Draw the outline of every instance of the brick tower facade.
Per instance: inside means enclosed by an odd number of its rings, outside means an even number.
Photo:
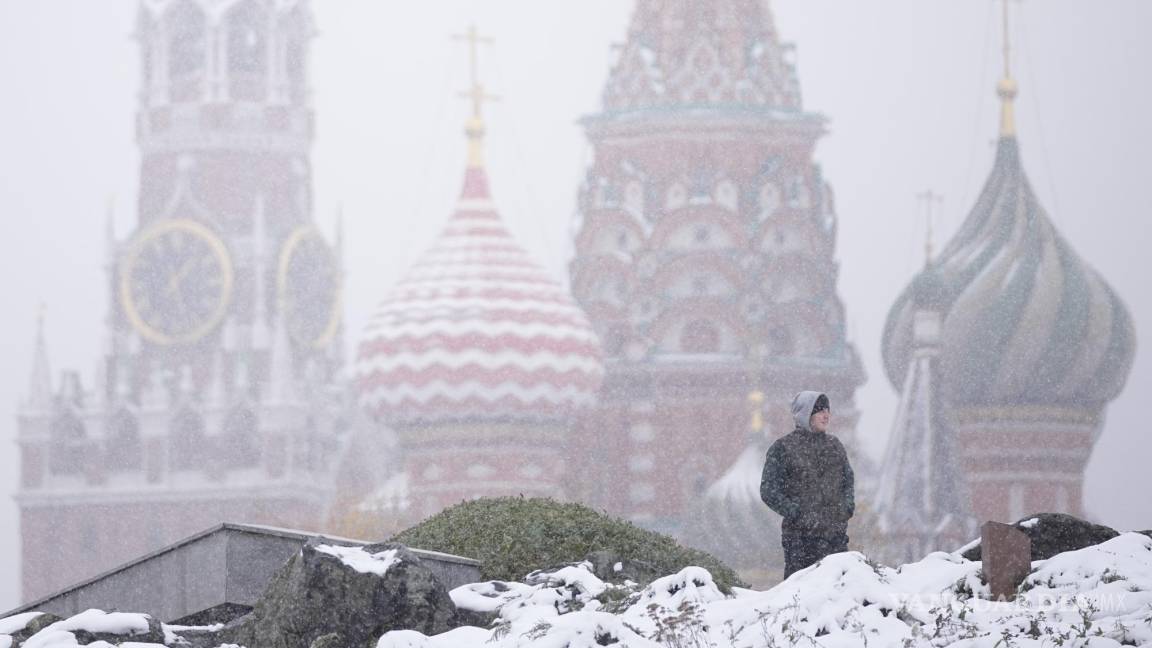
[[[313,226],[309,151],[313,127],[305,65],[313,27],[306,2],[150,0],[141,4],[137,33],[143,58],[137,132],[141,158],[139,197],[134,231],[123,241],[109,234],[108,277],[110,297],[104,349],[94,387],[84,388],[77,373],[66,372],[59,387],[52,386],[42,341],[29,395],[19,414],[24,599],[30,600],[225,520],[316,529],[324,517],[344,404],[333,379],[341,362],[340,257]]]
[[[663,531],[686,532],[686,519],[708,489],[737,459],[748,444],[748,395],[758,388],[764,393],[766,434],[777,436],[791,431],[790,399],[803,388],[828,392],[837,420],[834,431],[852,448],[857,415],[853,394],[865,378],[857,354],[846,338],[844,308],[837,294],[836,223],[832,192],[812,154],[825,130],[824,118],[804,110],[790,48],[779,40],[767,3],[760,0],[720,0],[716,2],[638,0],[628,35],[603,94],[603,110],[583,121],[594,155],[580,194],[576,257],[571,266],[572,289],[605,344],[606,378],[596,410],[582,420],[571,455],[588,478],[572,484],[572,496]]]

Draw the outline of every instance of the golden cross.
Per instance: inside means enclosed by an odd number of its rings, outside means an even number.
[[[1004,78],[1011,78],[1011,43],[1010,32],[1009,5],[1013,0],[1002,0],[1003,45],[1004,71]],[[1014,0],[1020,2],[1022,0]]]
[[[1003,8],[1003,31],[1005,31],[1005,36],[1003,44],[1003,51],[1005,51],[1005,78],[1011,77],[1011,40],[1008,28],[1008,0],[1001,0],[1001,5]]]
[[[1014,101],[1018,91],[1017,85],[1011,74],[1011,46],[1009,12],[1009,3],[1013,0],[1001,0],[1003,9],[1003,42],[1004,74],[997,86],[997,93],[1001,100],[1001,122],[1000,133],[1001,137],[1015,137]]]
[[[470,78],[471,88],[466,92],[462,92],[460,96],[471,99],[473,107],[473,118],[479,120],[482,112],[482,105],[485,100],[497,100],[497,96],[486,94],[479,78],[479,58],[478,45],[482,43],[489,44],[493,42],[491,38],[479,35],[476,26],[471,24],[466,34],[453,35],[453,39],[457,41],[467,41],[469,49],[470,69]]]
[[[924,205],[925,217],[927,224],[925,246],[925,265],[927,266],[931,264],[933,254],[932,239],[933,235],[932,224],[932,208],[933,204],[943,203],[943,196],[929,189],[916,194],[917,201]]]

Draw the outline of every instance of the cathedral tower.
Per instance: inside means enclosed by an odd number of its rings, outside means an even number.
[[[104,348],[95,387],[85,390],[76,374],[68,373],[58,391],[47,397],[40,376],[20,419],[24,596],[28,600],[225,520],[314,528],[322,521],[342,409],[334,378],[341,361],[340,257],[314,227],[311,210],[312,115],[306,71],[312,24],[306,0],[144,0],[136,27],[143,60],[137,131],[142,162],[135,230],[122,242],[109,237],[109,307]]]
[[[362,407],[378,425],[394,431],[404,456],[403,468],[412,521],[472,497],[512,495],[561,497],[566,493],[564,447],[575,416],[592,402],[602,376],[600,344],[584,313],[559,281],[550,276],[509,233],[492,199],[483,155],[484,121],[480,110],[485,95],[476,77],[475,47],[478,37],[473,29],[468,36],[473,56],[472,114],[467,122],[468,158],[457,206],[437,240],[382,299],[360,342],[355,368]]]
[[[914,383],[906,377],[921,364],[917,333],[925,282],[930,281],[932,306],[939,316],[936,387],[959,453],[953,458],[968,483],[971,511],[979,521],[1013,522],[1040,510],[1082,515],[1083,471],[1102,427],[1105,407],[1124,388],[1137,344],[1133,323],[1123,302],[1057,231],[1034,194],[1023,165],[1013,116],[1017,86],[1008,63],[1007,9],[1005,5],[1005,71],[996,89],[1001,99],[1000,133],[993,168],[971,212],[936,260],[901,295],[890,311],[883,338],[883,355],[889,379],[897,388]]]
[[[680,531],[687,512],[744,451],[747,437],[746,396],[759,384],[764,395],[766,433],[775,437],[791,431],[788,403],[803,388],[828,392],[836,415],[835,432],[852,448],[856,418],[854,393],[865,377],[855,350],[846,340],[844,307],[837,293],[836,222],[832,193],[812,155],[825,130],[824,118],[803,108],[791,48],[780,41],[765,0],[638,0],[628,35],[605,87],[602,111],[582,121],[595,155],[580,191],[576,257],[571,266],[573,290],[605,344],[606,378],[597,410],[583,421],[575,456],[585,456],[579,498],[663,531]]]

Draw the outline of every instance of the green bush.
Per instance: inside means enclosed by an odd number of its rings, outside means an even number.
[[[503,497],[472,500],[451,507],[396,535],[392,540],[413,547],[465,556],[481,560],[481,576],[486,580],[518,581],[535,570],[583,560],[593,551],[610,551],[626,560],[644,561],[660,575],[674,574],[686,566],[699,566],[708,570],[719,588],[726,592],[733,586],[745,586],[734,572],[710,554],[682,546],[668,536],[643,529],[627,521],[612,517],[577,503],[563,503],[544,498]]]

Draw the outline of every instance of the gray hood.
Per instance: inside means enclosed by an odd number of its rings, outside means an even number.
[[[791,405],[791,410],[797,429],[801,429],[805,431],[811,432],[810,425],[810,420],[812,415],[812,411],[818,398],[825,394],[815,391],[801,391],[794,398]]]

